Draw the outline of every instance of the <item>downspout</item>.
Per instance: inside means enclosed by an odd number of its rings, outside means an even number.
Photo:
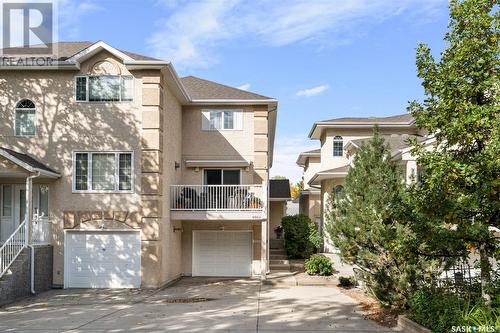
[[[32,206],[33,208],[32,201],[32,180],[40,176],[40,172],[36,171],[34,175],[28,176],[26,180],[26,210],[27,222],[26,220],[27,226],[27,236],[26,234],[27,242],[27,247],[29,247],[31,252],[30,259],[30,285],[32,294],[36,294],[34,285],[35,281],[35,270],[34,266],[35,262],[35,250],[32,244],[31,245],[32,239],[32,229],[33,211]]]

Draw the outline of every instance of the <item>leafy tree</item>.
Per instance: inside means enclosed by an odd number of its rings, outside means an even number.
[[[499,243],[488,227],[499,227],[500,193],[500,81],[498,75],[500,64],[499,56],[500,28],[499,0],[451,0],[450,5],[450,17],[449,29],[444,38],[448,45],[437,62],[428,46],[421,44],[417,47],[417,68],[426,96],[422,102],[412,101],[409,106],[409,111],[415,118],[418,126],[427,130],[436,140],[434,148],[429,151],[420,145],[415,145],[414,153],[418,158],[419,166],[425,170],[425,182],[415,185],[413,189],[416,207],[419,218],[414,227],[418,235],[419,250],[422,254],[446,259],[451,262],[461,257],[467,257],[471,249],[477,249],[480,255],[481,278],[483,286],[483,295],[488,302],[489,296],[484,293],[485,285],[490,281],[491,265],[488,259],[494,256],[499,257]]]
[[[410,291],[414,289],[423,267],[418,257],[414,255],[414,236],[404,220],[408,210],[405,204],[407,200],[405,196],[406,191],[402,175],[391,158],[390,149],[385,143],[376,127],[373,139],[359,149],[354,159],[354,166],[348,172],[342,192],[331,200],[327,216],[326,229],[335,245],[339,250],[344,260],[361,268],[365,273],[365,281],[373,293],[382,303],[400,306],[404,306]]]
[[[282,218],[282,225],[284,229],[285,241],[285,247],[289,258],[294,259],[307,259],[318,249],[321,244],[321,238],[318,233],[316,225],[308,216],[301,214],[298,215],[286,216]]]
[[[302,179],[301,181],[291,185],[291,193],[292,199],[295,199],[300,193],[300,192],[304,190],[304,183]]]

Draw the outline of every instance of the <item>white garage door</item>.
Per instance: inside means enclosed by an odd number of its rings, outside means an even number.
[[[65,287],[70,288],[139,288],[141,283],[141,247],[140,232],[136,231],[74,231],[65,233]]]
[[[193,276],[209,276],[246,277],[251,276],[252,268],[252,233],[247,231],[243,232],[223,231],[193,231],[193,263],[192,272]]]

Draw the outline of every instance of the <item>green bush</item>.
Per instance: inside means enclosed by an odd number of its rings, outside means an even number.
[[[333,274],[333,268],[331,260],[327,256],[320,254],[315,254],[305,261],[305,270],[309,275],[313,275],[328,276]]]
[[[342,287],[347,288],[351,288],[357,285],[357,284],[356,280],[354,276],[347,276],[349,277],[340,276],[339,279],[339,285]]]
[[[285,247],[289,258],[294,259],[307,259],[312,255],[321,244],[321,239],[317,231],[316,226],[310,219],[310,218],[305,215],[299,214],[301,215],[285,216],[282,220],[282,225],[284,229],[285,241]]]
[[[409,318],[436,333],[448,333],[453,325],[457,326],[463,324],[461,307],[464,303],[457,295],[439,290],[425,288],[415,292],[410,296],[409,303]]]

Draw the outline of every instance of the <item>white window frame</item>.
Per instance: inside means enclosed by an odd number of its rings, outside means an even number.
[[[209,185],[205,184],[206,179],[205,176],[205,171],[208,170],[221,170],[221,180],[223,184],[224,182],[224,172],[225,170],[230,171],[239,171],[239,178],[240,184],[235,185],[233,186],[243,185],[242,178],[242,170],[237,168],[221,168],[211,167],[209,168],[203,168],[202,171],[202,185],[205,186],[224,186],[224,184],[214,185]]]
[[[203,109],[201,113],[202,119],[202,130],[205,131],[242,131],[244,125],[243,116],[244,118],[244,113],[242,109]],[[219,129],[215,128],[211,128],[210,123],[211,119],[209,117],[208,122],[209,120],[208,128],[204,128],[203,123],[204,113],[210,113],[213,112],[222,112],[221,122],[222,120],[222,128]],[[233,112],[233,128],[227,128],[229,129],[224,128],[224,112]],[[241,118],[239,121],[235,115],[237,113],[239,113]]]
[[[75,102],[80,103],[130,103],[134,102],[135,92],[135,77],[132,75],[77,75],[74,79],[74,96]],[[120,81],[120,93],[119,91],[120,101],[89,101],[89,87],[90,77],[107,77],[132,77],[132,100],[128,101],[122,100],[122,85]],[[77,79],[82,77],[86,78],[86,100],[77,100]]]
[[[135,175],[135,166],[134,151],[94,151],[78,150],[72,152],[72,193],[117,193],[121,194],[128,193],[134,193]],[[92,190],[92,154],[115,154],[115,190]],[[119,154],[131,154],[131,190],[119,190]],[[76,154],[87,154],[88,156],[87,176],[88,186],[88,190],[76,190]]]
[[[344,155],[344,148],[343,150],[344,140],[343,138],[344,137],[336,135],[338,136],[334,136],[332,144],[332,156],[335,157],[343,157]],[[341,155],[336,155],[335,152],[335,144],[340,142],[342,145],[342,151]]]
[[[14,136],[19,137],[36,137],[37,135],[37,125],[38,121],[36,105],[30,98],[22,98],[17,101],[15,105],[14,124]],[[34,134],[28,134],[30,135],[24,134],[17,134],[17,111],[19,110],[23,110],[34,111],[35,118],[34,121],[34,130],[35,128]],[[32,102],[35,106],[35,108],[18,108],[17,105],[24,100],[28,100]]]

